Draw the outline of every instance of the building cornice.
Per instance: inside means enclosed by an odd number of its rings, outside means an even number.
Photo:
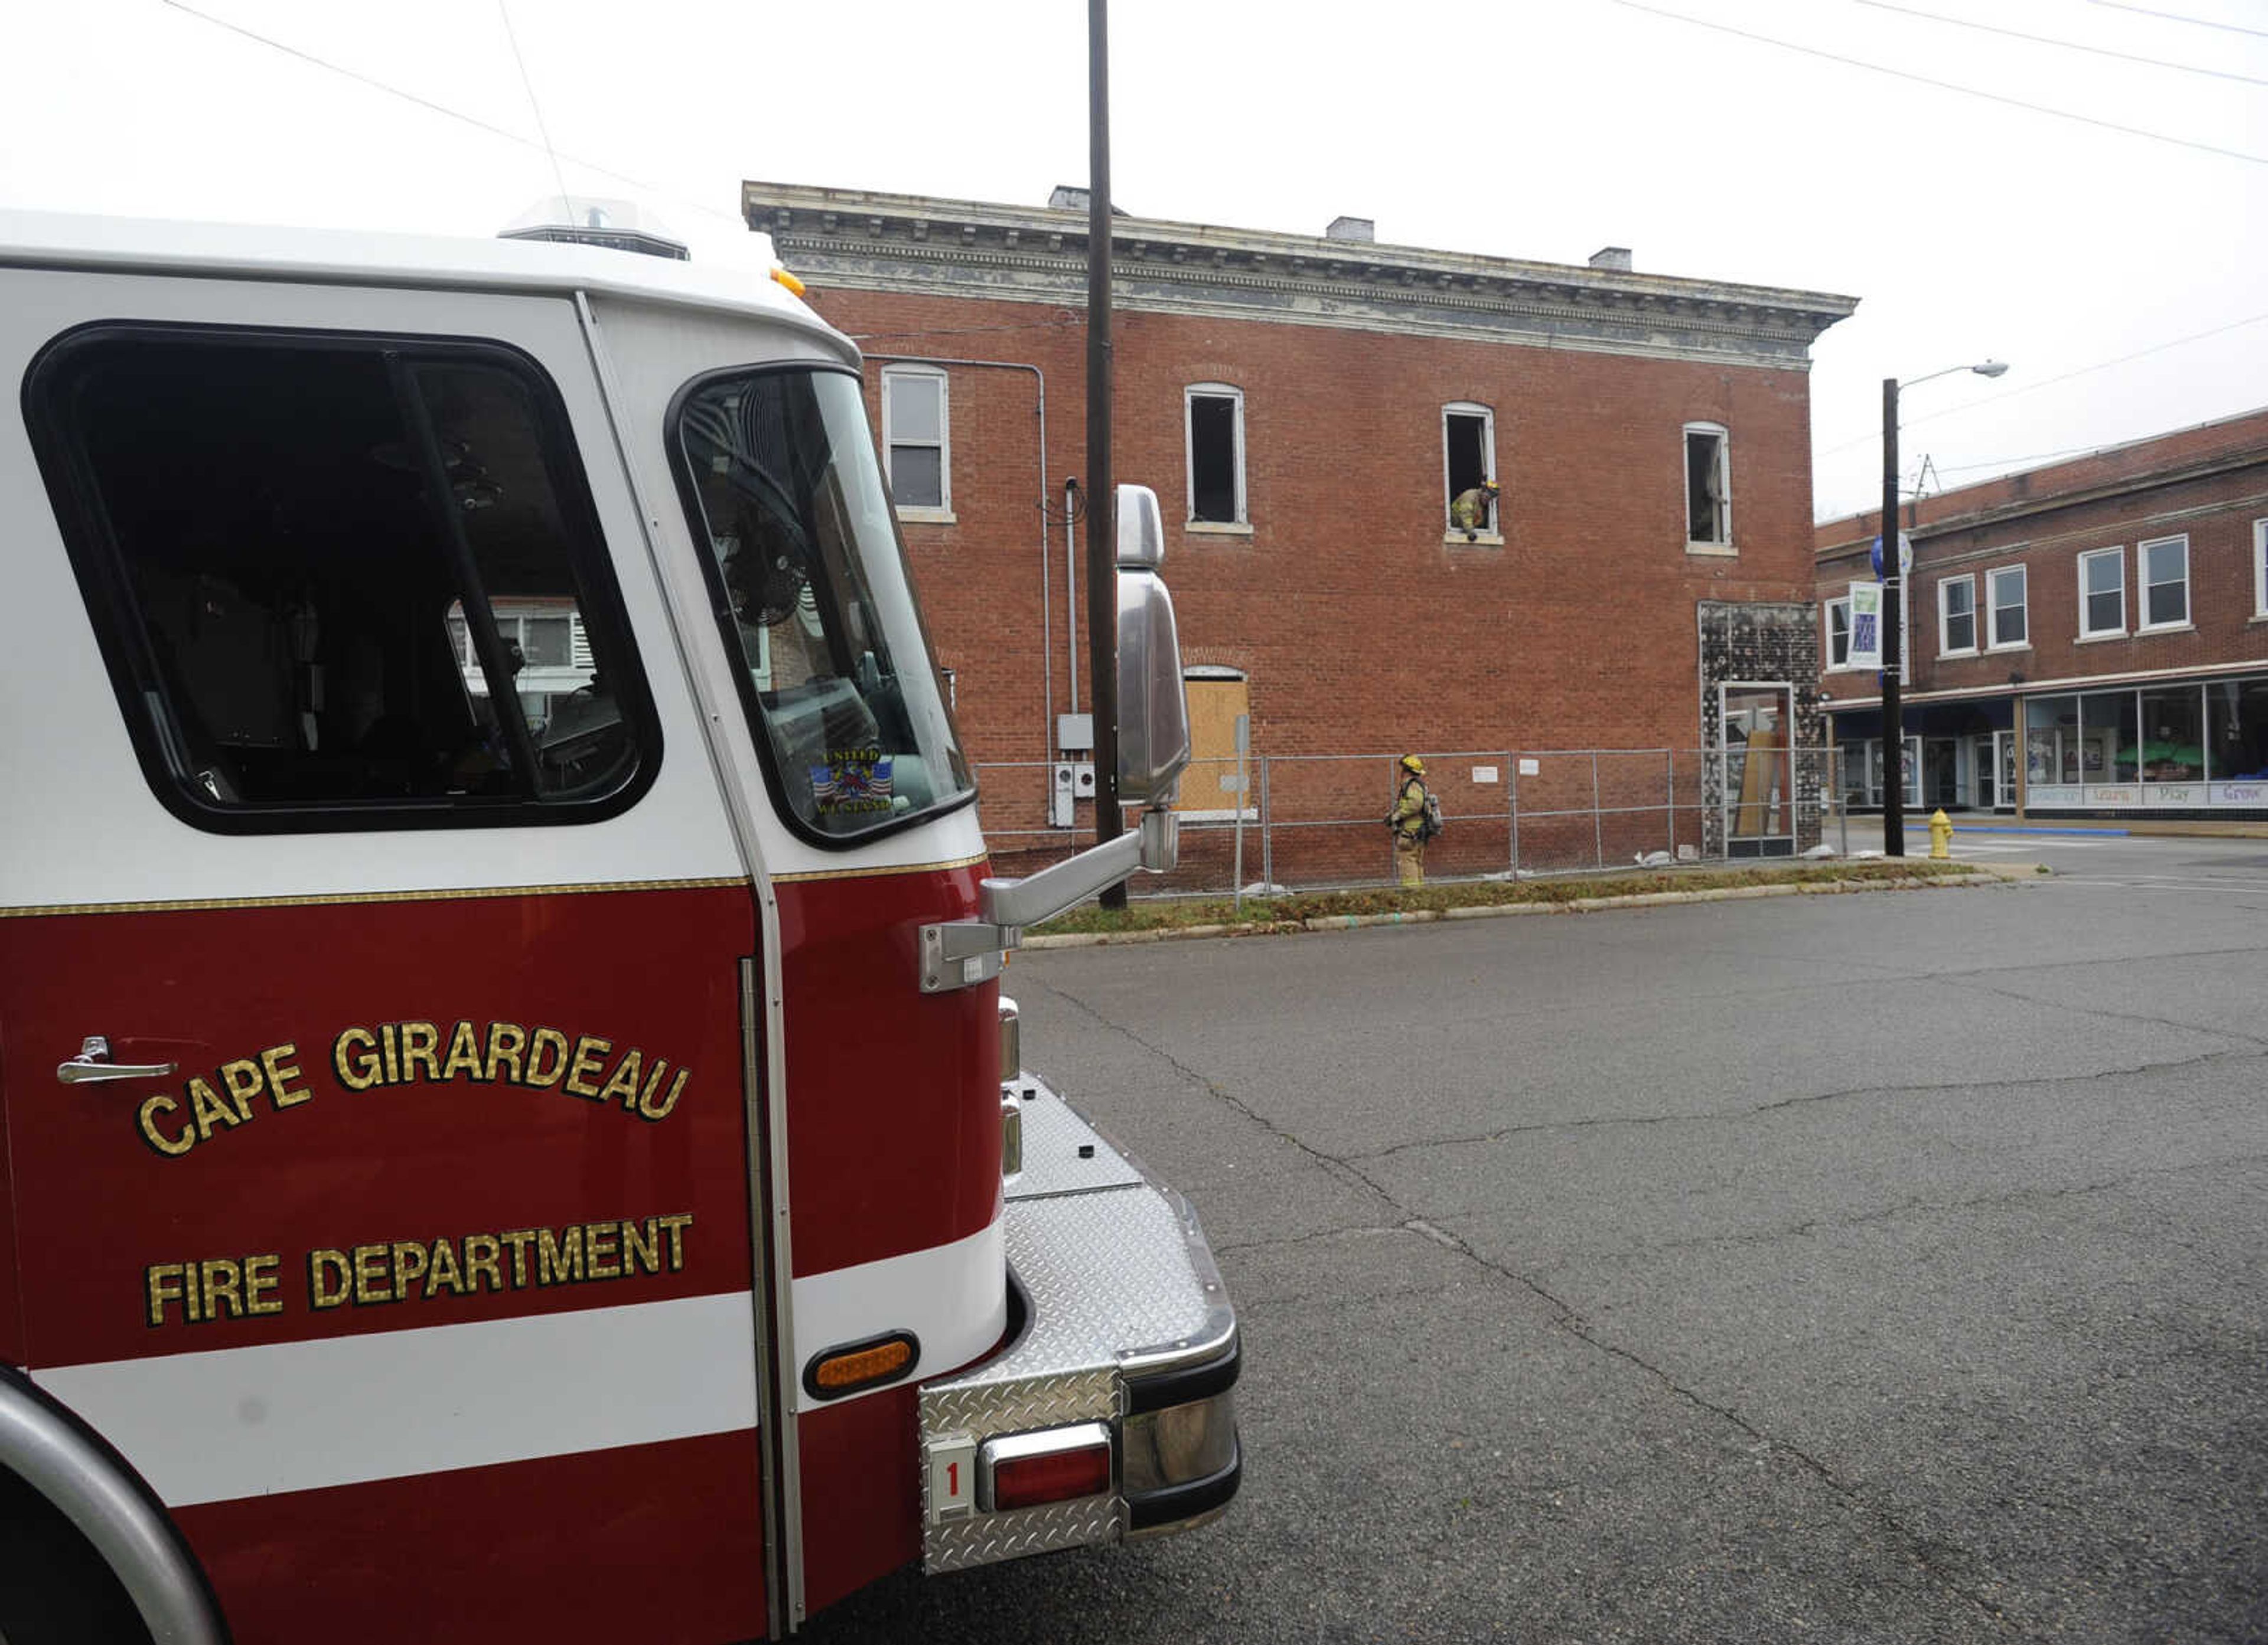
[[[1802,370],[1815,336],[1855,309],[1857,299],[1823,294],[1144,218],[1116,217],[1113,231],[1114,305],[1130,311],[1178,313]],[[754,182],[743,183],[743,213],[751,228],[770,234],[783,261],[816,285],[1085,307],[1087,235],[1085,212]]]
[[[2167,469],[2134,474],[2080,487],[1997,503],[1904,527],[1918,549],[1922,541],[2131,495],[2137,496],[2173,486],[2268,464],[2268,444],[2197,459]],[[1858,553],[1870,554],[1875,532],[1860,527],[1860,533],[1815,549],[1815,559],[1823,562]],[[2178,513],[2215,512],[2224,508],[2244,506],[2240,501],[2213,503]],[[1854,515],[1831,524],[1854,525],[1880,513]]]

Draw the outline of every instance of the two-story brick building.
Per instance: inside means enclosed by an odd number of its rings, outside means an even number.
[[[1684,839],[1712,851],[1797,849],[1816,820],[1787,764],[1742,766],[1739,753],[1816,744],[1817,631],[1812,599],[1808,345],[1853,299],[1638,272],[1613,247],[1577,267],[1382,245],[1355,218],[1310,237],[1120,217],[1114,226],[1116,470],[1119,480],[1150,484],[1162,501],[1200,757],[1225,760],[1234,717],[1248,713],[1256,752],[1311,756],[1309,810],[1372,819],[1390,796],[1390,765],[1329,771],[1322,757],[1396,751],[1644,750],[1650,793],[1683,784]],[[747,182],[743,207],[827,317],[859,340],[902,528],[974,760],[991,766],[988,826],[1027,826],[1046,796],[1002,763],[1079,759],[1086,668],[1066,482],[1083,466],[1086,197],[1071,189],[1042,209]],[[1453,814],[1503,818],[1523,767],[1474,755],[1436,774]],[[1452,525],[1452,500],[1491,478],[1502,497],[1472,531]],[[1200,813],[1226,803],[1204,763],[1185,781],[1183,804]],[[1539,811],[1554,768],[1540,761],[1520,803]],[[1638,843],[1667,844],[1659,803]],[[1697,755],[1732,746],[1732,765]]]
[[[1903,712],[1907,806],[2015,811],[2039,817],[2268,818],[2268,408],[1930,496],[1907,507],[1904,524],[1912,545]],[[1867,578],[1878,512],[1822,524],[1816,532],[1825,691],[1853,805],[1881,804],[1883,729],[1878,675],[1848,669],[1848,584]]]

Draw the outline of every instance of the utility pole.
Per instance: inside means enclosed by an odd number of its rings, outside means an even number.
[[[1883,474],[1880,558],[1884,592],[1882,621],[1884,671],[1881,679],[1881,711],[1884,746],[1883,850],[1887,857],[1904,856],[1904,753],[1902,720],[1901,661],[1904,642],[1902,618],[1903,569],[1899,550],[1898,379],[1892,378],[1883,381]]]
[[[1112,245],[1109,155],[1107,0],[1089,0],[1090,93],[1090,174],[1086,409],[1088,548],[1087,612],[1095,772],[1095,840],[1100,846],[1123,833],[1118,794],[1118,740],[1116,648],[1116,604],[1115,488],[1111,463],[1112,414]],[[1127,893],[1123,881],[1101,893],[1101,907],[1124,908]]]

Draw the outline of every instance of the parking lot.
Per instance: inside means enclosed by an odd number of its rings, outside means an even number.
[[[816,1619],[810,1638],[848,1640],[2245,1640],[2268,1636],[2268,841],[2087,841],[1975,835],[1962,854],[2052,864],[2054,877],[2005,887],[1722,903],[1311,936],[1025,954],[1008,974],[1025,1014],[1026,1058],[1199,1207],[1244,1319],[1246,1486],[1226,1521],[1182,1539],[930,1579],[904,1575]]]

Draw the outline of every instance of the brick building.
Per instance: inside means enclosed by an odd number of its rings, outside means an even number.
[[[1908,806],[2014,811],[2038,816],[2268,817],[2268,408],[1920,499],[1904,511],[1914,561],[1906,599],[1908,645],[1903,710]],[[1867,578],[1879,512],[1821,525],[1817,547],[1825,690],[1852,804],[1881,804],[1883,731],[1878,676],[1848,670],[1848,584]]]
[[[1844,297],[1638,273],[1616,247],[1580,268],[1384,245],[1355,218],[1313,238],[1120,217],[1114,226],[1116,474],[1160,495],[1201,761],[1225,760],[1235,716],[1248,713],[1254,752],[1270,756],[1278,813],[1363,819],[1362,848],[1379,849],[1391,763],[1323,756],[1463,753],[1435,771],[1469,868],[1503,867],[1509,814],[1530,811],[1521,860],[1538,852],[1557,790],[1592,792],[1573,760],[1487,759],[1488,752],[1627,750],[1597,783],[1603,805],[1626,783],[1653,796],[1638,844],[1669,844],[1664,787],[1678,803],[1676,838],[1709,852],[1798,849],[1817,824],[1786,760],[1743,764],[1741,752],[1816,744],[1817,634],[1810,552],[1809,343],[1855,305]],[[1049,762],[1080,758],[1086,664],[1066,536],[1066,481],[1083,466],[1086,199],[1072,189],[1036,208],[747,182],[743,208],[828,319],[860,340],[900,518],[972,757],[985,771],[987,821],[996,838],[1045,824]],[[1191,817],[1229,816],[1213,764],[1199,763],[1182,789]],[[1502,498],[1470,533],[1451,525],[1454,496],[1491,478]],[[1627,847],[1585,813],[1582,850]]]

